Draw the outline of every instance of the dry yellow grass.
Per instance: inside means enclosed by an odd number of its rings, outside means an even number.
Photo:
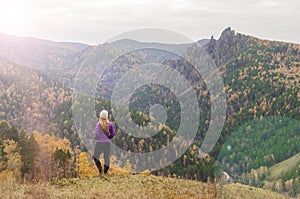
[[[164,198],[169,199],[193,198],[198,199],[231,198],[255,198],[259,199],[272,198],[283,198],[283,197],[272,192],[259,189],[238,184],[234,184],[221,186],[217,186],[214,184],[208,184],[190,180],[178,179],[139,174],[135,175],[129,174],[111,174],[100,177],[93,177],[89,179],[64,179],[55,181],[51,183],[29,184],[17,184],[16,182],[7,180],[6,182],[1,182],[0,191],[0,198],[41,198],[45,199],[50,198],[62,198],[66,199],[70,198],[100,198],[107,199],[111,198],[116,199],[121,198],[153,199],[157,198],[162,199]]]
[[[230,184],[219,187],[218,188],[218,198],[223,199],[284,199],[285,197],[276,193],[266,190],[258,188],[248,186],[240,184],[236,183],[238,184]]]
[[[269,178],[272,180],[275,180],[279,178],[282,174],[286,173],[296,167],[300,162],[300,153],[298,153],[290,158],[277,164],[273,166],[269,169],[270,174]]]

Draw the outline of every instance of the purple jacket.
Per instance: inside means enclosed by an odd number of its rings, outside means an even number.
[[[110,132],[106,133],[102,130],[100,126],[100,122],[99,121],[96,125],[95,133],[94,137],[97,143],[98,142],[108,142],[111,140],[108,138],[112,138],[115,134],[115,130],[113,125],[110,121],[108,127],[109,127],[109,131]]]

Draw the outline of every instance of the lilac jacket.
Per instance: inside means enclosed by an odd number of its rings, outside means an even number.
[[[115,134],[115,130],[113,125],[110,121],[108,126],[109,128],[109,132],[107,133],[103,133],[105,132],[101,129],[100,124],[100,123],[99,121],[96,125],[95,133],[94,137],[97,143],[98,142],[108,142],[110,141],[109,137],[112,138]]]

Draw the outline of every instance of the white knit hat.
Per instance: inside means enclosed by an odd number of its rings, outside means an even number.
[[[100,118],[107,119],[108,117],[108,111],[106,110],[102,110],[100,113]]]

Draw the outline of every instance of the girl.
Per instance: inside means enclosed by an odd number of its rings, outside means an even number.
[[[99,121],[96,125],[95,136],[96,144],[94,152],[93,158],[101,176],[102,171],[101,162],[100,164],[99,158],[101,153],[104,153],[104,173],[105,175],[108,171],[110,162],[110,144],[109,142],[111,138],[115,135],[115,130],[113,125],[108,119],[108,111],[104,110],[100,111],[100,116]]]

